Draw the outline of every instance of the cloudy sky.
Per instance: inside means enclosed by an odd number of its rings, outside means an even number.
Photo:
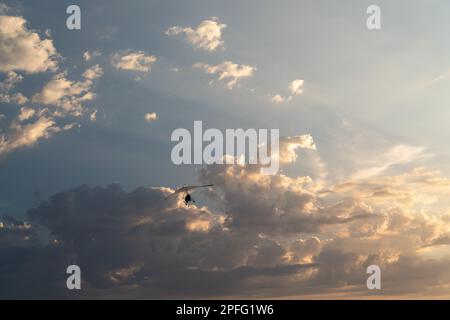
[[[66,8],[74,1],[1,1],[0,6],[0,298],[414,298],[448,298],[450,293],[450,125],[450,57],[448,1],[376,1],[381,8],[382,30],[368,31],[366,8],[375,1],[149,1],[76,1],[81,9],[81,30],[66,29]],[[202,120],[204,128],[279,128],[281,171],[276,175],[261,175],[258,165],[174,165],[171,160],[171,132],[178,128],[192,129],[195,120]],[[216,187],[195,192],[196,204],[185,206],[180,196],[164,200],[178,185],[212,183]],[[66,267],[72,263],[82,267],[82,291],[66,290]],[[382,290],[366,289],[366,267],[375,264],[382,269]]]

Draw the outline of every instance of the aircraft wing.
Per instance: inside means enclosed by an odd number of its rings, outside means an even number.
[[[176,190],[171,194],[164,198],[167,199],[177,194],[182,193],[186,193],[192,190],[199,188],[205,187],[209,187],[213,186],[213,184],[210,184],[206,185],[200,185],[184,186]]]
[[[213,184],[209,184],[207,185],[203,185],[187,186],[180,189],[186,189],[186,191],[188,191],[199,188],[205,187],[209,187],[213,186]]]

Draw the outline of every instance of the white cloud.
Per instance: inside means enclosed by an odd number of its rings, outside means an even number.
[[[27,73],[36,73],[57,70],[59,56],[50,39],[41,39],[38,33],[28,29],[24,17],[2,16],[0,18],[0,72],[6,73],[5,78],[0,84],[0,103],[12,103],[22,106],[30,102],[34,104],[33,108],[27,107],[21,107],[18,112],[2,129],[0,133],[0,154],[5,154],[19,148],[32,146],[42,139],[46,139],[58,132],[72,129],[76,124],[72,123],[59,125],[56,120],[58,117],[73,116],[81,116],[84,112],[84,103],[95,98],[95,94],[92,90],[96,79],[102,76],[103,70],[98,64],[84,71],[81,81],[68,80],[66,72],[56,74],[45,84],[41,90],[34,94],[30,100],[22,93],[11,91],[25,78],[16,71]],[[83,56],[92,58],[100,54],[98,51]],[[46,36],[50,37],[50,33],[46,32]],[[46,107],[38,106],[40,104]]]
[[[76,116],[81,116],[84,110],[83,103],[94,99],[96,95],[92,90],[94,84],[93,81],[102,76],[103,72],[102,68],[96,65],[83,72],[83,81],[73,81],[66,79],[66,74],[62,73],[55,75],[43,88],[40,92],[35,94],[32,98],[32,102],[55,106],[59,108],[53,115],[63,116],[69,114]]]
[[[157,114],[154,112],[150,112],[145,114],[145,118],[148,122],[155,121],[157,118]]]
[[[277,95],[272,96],[271,101],[276,104],[280,104],[284,102],[285,100],[285,98],[279,94],[275,94]]]
[[[311,135],[307,134],[305,135],[300,135],[289,137],[283,137],[280,139],[280,143],[279,147],[280,157],[279,156],[280,163],[290,163],[295,161],[298,157],[297,152],[298,149],[305,149],[316,150],[316,146]]]
[[[154,55],[147,55],[141,51],[135,52],[129,52],[117,53],[113,55],[112,61],[112,65],[117,69],[132,71],[145,72],[150,72],[152,66],[157,59]]]
[[[16,85],[23,80],[23,76],[18,74],[13,71],[9,71],[6,75],[6,77],[4,81],[0,83],[0,103],[14,103],[20,105],[22,105],[28,102],[28,98],[21,93],[10,93],[9,91],[13,89]]]
[[[91,68],[87,69],[83,74],[82,76],[86,79],[90,80],[94,80],[100,78],[103,74],[103,69],[98,65],[96,65]]]
[[[74,128],[78,124],[74,123],[66,124],[62,126],[58,126],[53,116],[50,115],[47,109],[38,110],[27,107],[21,107],[19,113],[11,121],[6,131],[0,133],[0,155],[8,153],[16,149],[33,146],[40,140],[49,138],[56,133]]]
[[[57,59],[58,55],[51,39],[41,39],[38,33],[28,30],[26,26],[26,21],[23,17],[9,16],[0,16],[0,72],[7,72],[15,70],[19,70],[29,73],[33,73],[42,72],[50,70],[55,70],[57,67]]]
[[[303,88],[304,80],[296,79],[297,80],[293,80],[289,85],[289,90],[292,96],[297,96],[302,94],[303,92]]]
[[[304,80],[299,79],[295,79],[297,80],[293,80],[289,85],[288,88],[290,95],[286,97],[280,94],[277,94],[271,97],[271,101],[275,104],[280,104],[286,101],[286,99],[289,103],[295,96],[303,95],[303,90]]]
[[[9,71],[8,73],[7,71],[6,77],[4,81],[0,83],[0,91],[9,91],[14,88],[16,84],[20,83],[23,79],[23,76],[18,74],[17,73],[13,71]]]
[[[94,110],[90,115],[90,120],[93,122],[95,122],[97,118],[97,116],[98,110]]]
[[[437,197],[445,204],[450,193],[450,181],[437,173],[420,170],[409,171],[397,176],[349,183],[333,188],[329,197],[311,188],[314,181],[304,176],[294,178],[282,174],[264,175],[253,165],[209,165],[199,171],[201,183],[213,183],[215,187],[202,192],[219,210],[193,204],[185,207],[181,195],[164,200],[173,190],[162,187],[141,187],[128,193],[117,185],[91,188],[85,186],[60,192],[41,205],[27,212],[33,224],[29,225],[6,217],[1,219],[0,248],[22,248],[25,236],[31,237],[26,255],[20,255],[20,259],[7,259],[8,270],[20,270],[2,275],[7,288],[3,296],[12,297],[11,290],[23,297],[29,294],[25,285],[17,290],[17,280],[29,276],[24,270],[26,265],[38,266],[30,277],[48,273],[48,265],[37,260],[42,249],[63,262],[75,249],[79,256],[100,258],[108,263],[92,263],[85,273],[86,283],[98,297],[179,297],[200,298],[205,296],[220,298],[232,295],[251,297],[256,293],[261,298],[314,296],[318,298],[363,298],[369,296],[365,282],[367,265],[376,264],[382,269],[383,297],[403,297],[448,294],[450,277],[448,249],[443,259],[432,255],[437,246],[449,245],[450,223],[427,213],[432,209],[424,205],[420,210],[414,210],[414,204],[403,206],[412,200],[424,204],[420,195],[430,194]],[[55,240],[46,247],[39,242],[35,222],[45,227]],[[285,139],[286,145],[313,146],[312,140],[305,135]],[[35,296],[49,294],[48,286],[37,285],[33,292]],[[52,283],[59,283],[59,278],[37,277]],[[110,217],[107,228],[102,227],[106,217]],[[95,239],[95,253],[92,244],[85,239]],[[63,290],[53,294],[64,298]],[[105,275],[99,283],[97,275]],[[74,210],[85,214],[73,215]],[[431,254],[429,259],[423,253]]]
[[[242,65],[236,64],[230,61],[225,61],[220,64],[216,65],[211,65],[204,63],[197,63],[192,66],[196,68],[204,69],[206,73],[211,74],[218,74],[218,80],[226,80],[226,87],[231,90],[241,78],[247,78],[252,76],[255,68],[249,65]]]
[[[56,127],[53,119],[46,117],[41,117],[35,122],[24,125],[17,124],[17,122],[13,122],[12,131],[9,137],[2,135],[0,137],[0,154],[4,154],[18,148],[34,145],[38,140],[43,139],[50,137],[54,133],[60,131],[60,128]]]
[[[168,29],[165,34],[170,36],[184,34],[187,42],[191,44],[196,48],[202,49],[208,51],[214,51],[218,48],[223,47],[224,43],[221,39],[222,34],[222,30],[228,25],[224,24],[220,24],[217,17],[213,17],[208,20],[203,21],[194,29],[190,27],[184,27],[174,26]]]
[[[88,51],[84,52],[83,57],[84,60],[86,61],[90,61],[97,57],[101,55],[101,52],[98,50],[96,50],[92,52]]]
[[[14,103],[20,105],[22,105],[28,102],[28,98],[23,95],[24,94],[18,93],[11,94],[5,93],[0,93],[0,102],[3,103]]]
[[[34,109],[25,107],[22,107],[18,116],[18,120],[21,122],[22,122],[29,119],[34,116],[36,112]]]
[[[88,61],[92,59],[92,56],[90,52],[88,51],[86,51],[85,53],[84,51],[83,58],[85,61]]]

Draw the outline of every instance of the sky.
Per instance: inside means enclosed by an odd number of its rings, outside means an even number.
[[[450,99],[450,44],[443,36],[450,33],[448,0],[412,1],[194,1],[75,1],[81,10],[81,30],[68,30],[66,9],[74,1],[0,1],[0,298],[124,298],[128,299],[181,298],[316,298],[320,299],[411,298],[448,298],[450,291],[450,148],[449,105]],[[272,176],[261,174],[259,165],[175,165],[171,159],[171,133],[179,127],[192,131],[195,120],[202,120],[204,129],[280,129],[280,172]],[[196,204],[185,205],[181,195],[163,200],[180,185],[214,184],[213,188],[195,191]],[[66,266],[75,263],[82,269],[82,291],[71,291],[66,288]],[[380,266],[382,290],[369,290],[366,285],[368,265]],[[375,3],[381,10],[381,30],[368,30],[366,8]]]

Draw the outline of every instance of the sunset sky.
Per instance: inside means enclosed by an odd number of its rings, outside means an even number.
[[[55,1],[0,1],[0,220],[0,298],[287,298],[291,299],[314,298],[448,298],[450,293],[450,41],[449,2],[444,0],[417,1],[298,1],[196,1],[101,0]],[[202,120],[204,128],[231,129],[280,129],[280,173],[265,176],[258,165],[174,165],[171,159],[171,133],[179,127],[192,131],[195,120]],[[194,192],[196,203],[186,206],[181,196],[163,200],[180,185],[201,183],[215,186]],[[66,267],[74,263],[82,269],[82,291],[66,290]],[[81,7],[81,30],[66,29],[66,8],[73,3]],[[367,265],[380,266],[382,290],[369,290],[366,286]],[[381,30],[368,30],[366,8],[373,3],[381,7]]]

